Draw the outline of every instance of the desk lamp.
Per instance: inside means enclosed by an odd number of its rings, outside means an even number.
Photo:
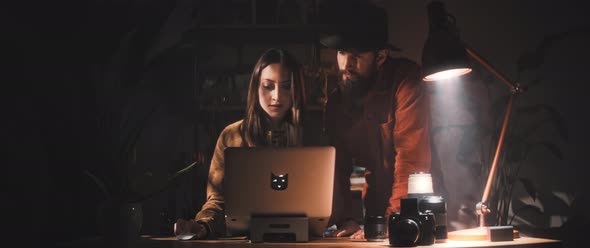
[[[512,226],[501,226],[489,227],[485,225],[485,215],[490,213],[487,203],[498,165],[499,156],[501,151],[511,111],[514,98],[525,90],[516,83],[512,82],[508,78],[498,71],[459,38],[459,34],[455,25],[455,18],[447,12],[443,3],[438,1],[433,1],[427,5],[429,24],[429,35],[426,41],[423,49],[422,60],[424,75],[423,81],[440,81],[467,74],[472,71],[471,67],[468,60],[468,55],[482,65],[508,86],[511,93],[507,105],[497,145],[481,201],[476,206],[476,211],[479,218],[479,227],[475,228],[460,230],[449,233],[449,240],[489,240],[493,241],[510,240],[514,237],[518,237],[518,232],[514,230]]]

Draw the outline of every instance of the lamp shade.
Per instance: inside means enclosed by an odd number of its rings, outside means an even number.
[[[454,18],[446,13],[443,2],[433,2],[428,5],[429,29],[429,34],[423,48],[422,59],[422,63],[424,76],[423,81],[434,81],[467,74],[472,71],[463,42],[460,39],[455,27]]]

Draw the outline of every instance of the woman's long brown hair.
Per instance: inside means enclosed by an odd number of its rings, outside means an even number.
[[[292,144],[301,144],[301,124],[300,115],[303,99],[303,84],[300,66],[292,55],[283,49],[271,48],[263,53],[255,65],[250,81],[248,89],[246,112],[240,130],[246,146],[262,146],[267,145],[266,133],[270,128],[270,119],[268,115],[262,108],[259,103],[259,96],[260,78],[262,70],[267,66],[271,64],[279,64],[285,67],[290,73],[292,105],[284,117],[286,122],[290,123],[295,129],[295,137],[290,137],[297,139],[290,142]]]

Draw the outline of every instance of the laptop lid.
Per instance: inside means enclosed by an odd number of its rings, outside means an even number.
[[[331,146],[323,146],[319,147],[298,147],[282,148],[260,147],[229,147],[224,150],[225,162],[224,195],[227,232],[229,236],[244,235],[248,233],[251,216],[304,216],[309,218],[309,225],[310,233],[314,236],[321,237],[329,221],[332,208],[335,162],[335,148]]]

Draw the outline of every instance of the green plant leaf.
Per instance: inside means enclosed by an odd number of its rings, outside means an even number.
[[[553,155],[555,155],[558,159],[563,160],[563,155],[560,148],[556,145],[554,143],[548,142],[535,142],[530,144],[531,147],[544,147],[551,151]]]
[[[106,198],[110,198],[111,196],[111,195],[107,187],[103,181],[98,178],[98,177],[86,170],[85,169],[83,173],[92,179],[95,184],[96,184],[100,191],[104,194]]]
[[[521,135],[523,140],[529,140],[533,137],[535,137],[535,134],[538,134],[542,128],[546,126],[548,122],[552,121],[548,119],[546,119],[542,120],[536,121],[525,128],[522,129],[524,129],[522,135]]]
[[[504,142],[505,146],[504,148],[503,148],[506,155],[506,162],[511,163],[516,163],[521,161],[525,158],[527,150],[527,149],[526,145],[524,141],[521,137],[516,135],[511,135],[513,136],[506,137]]]
[[[545,56],[549,50],[564,39],[570,36],[575,35],[586,35],[590,32],[590,28],[577,28],[574,29],[546,36],[542,39],[538,46],[534,49],[530,49],[522,54],[519,58],[517,63],[518,67],[518,72],[521,72],[525,70],[536,69],[543,64]]]
[[[538,214],[541,215],[543,214],[543,211],[539,208],[533,205],[525,205],[515,210],[513,215],[508,224],[511,225],[515,217],[519,214],[524,211],[533,211],[533,212]]]
[[[552,118],[550,118],[550,119],[558,130],[559,133],[564,140],[567,141],[569,137],[568,133],[568,129],[564,119],[558,111],[552,107],[548,105],[546,105],[544,109]]]
[[[534,185],[529,179],[521,177],[518,177],[519,181],[521,182],[529,196],[534,200],[532,201],[536,201],[537,197],[537,193],[536,189]]]
[[[525,134],[522,135],[526,138],[530,137],[534,132],[547,123],[552,123],[557,130],[559,134],[564,140],[568,141],[568,130],[564,120],[559,112],[552,107],[546,104],[538,104],[530,106],[521,107],[516,110],[520,114],[533,115],[544,112],[550,116],[540,121],[535,122],[534,126],[527,128]]]
[[[181,176],[188,172],[198,164],[201,164],[200,161],[196,161],[178,171],[164,180],[159,180],[147,190],[145,190],[128,201],[133,203],[136,202],[140,202],[145,200],[165,190],[174,182]],[[149,176],[148,179],[149,182]]]
[[[537,105],[533,105],[520,107],[514,111],[518,112],[522,114],[530,114],[528,115],[536,114],[545,110],[543,109],[548,105],[544,104],[535,104]]]
[[[138,124],[134,127],[132,127],[128,134],[125,138],[122,146],[120,151],[118,152],[118,156],[124,161],[130,157],[129,155],[133,149],[136,145],[143,131],[146,127],[154,112],[157,110],[158,106],[153,106],[140,120]]]
[[[555,191],[551,191],[551,195],[552,201],[559,202],[563,205],[562,209],[568,209],[572,207],[575,200],[576,199],[574,195],[570,193],[557,191],[553,190]]]
[[[569,214],[572,208],[573,197],[569,199],[563,195],[565,192],[552,191],[550,192],[544,192],[544,194],[540,194],[538,198],[539,202],[543,203],[544,212],[548,215],[558,215],[565,216]]]

